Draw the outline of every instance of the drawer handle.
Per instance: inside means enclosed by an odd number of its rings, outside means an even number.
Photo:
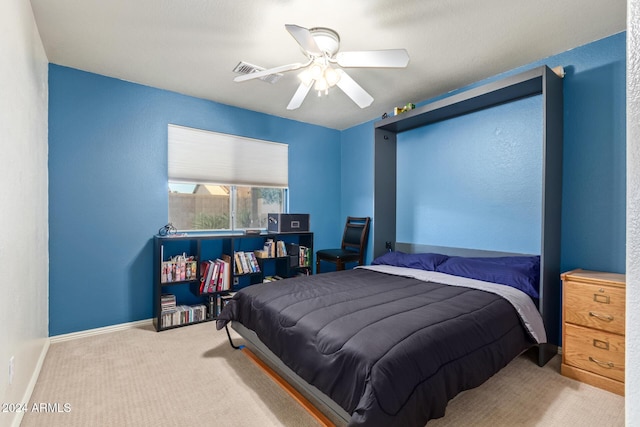
[[[596,302],[600,303],[609,304],[610,302],[610,298],[608,295],[604,295],[594,294],[593,300]]]
[[[605,368],[610,369],[614,368],[614,364],[611,362],[603,362],[593,358],[594,357],[589,356],[589,361],[593,362],[600,366]]]
[[[595,317],[601,320],[608,321],[612,321],[614,320],[613,316],[609,315],[603,315],[590,311],[589,314],[589,316]]]
[[[609,344],[608,342],[596,339],[593,339],[593,346],[597,348],[605,350],[609,350]]]

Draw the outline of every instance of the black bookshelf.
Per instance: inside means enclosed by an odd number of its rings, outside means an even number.
[[[290,278],[295,276],[312,274],[313,258],[313,232],[285,233],[265,233],[256,234],[220,234],[190,233],[165,236],[154,235],[153,281],[154,327],[159,331],[215,320],[225,301],[235,291],[267,280]],[[226,288],[207,291],[202,287],[203,261],[222,259],[228,263],[223,274],[227,275],[225,282]],[[253,271],[239,271],[235,255],[238,252],[253,254],[257,251],[263,251],[268,240],[286,249],[286,255],[276,253],[271,257],[262,252],[262,257],[255,257],[257,266]],[[166,297],[163,302],[163,295],[170,295],[174,298]],[[301,253],[309,254],[302,258]]]

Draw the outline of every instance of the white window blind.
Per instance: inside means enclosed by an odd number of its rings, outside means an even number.
[[[171,182],[188,182],[283,187],[288,187],[288,144],[279,143],[184,127],[170,124],[168,128],[168,177]]]

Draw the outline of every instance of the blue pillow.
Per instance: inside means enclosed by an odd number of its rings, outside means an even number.
[[[451,257],[437,267],[436,271],[453,275],[511,286],[524,292],[531,297],[535,299],[539,299],[540,263],[540,256],[516,256],[514,257],[478,258]]]
[[[397,251],[391,251],[393,252],[388,252],[373,260],[372,265],[388,265],[400,267],[404,267],[424,270],[429,271],[436,271],[437,266],[449,258],[448,256],[434,253],[427,253],[409,254]]]
[[[466,259],[484,261],[484,262],[501,264],[506,265],[527,264],[531,263],[539,265],[540,261],[540,256],[531,256],[523,255],[521,256],[515,256],[493,257],[466,257]]]

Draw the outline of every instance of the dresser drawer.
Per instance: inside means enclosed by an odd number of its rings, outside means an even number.
[[[563,344],[563,358],[565,364],[589,371],[619,381],[624,382],[625,342],[624,336],[568,324],[565,324],[565,336]]]
[[[616,287],[576,282],[569,280],[564,281],[564,321],[570,323],[599,329],[624,335],[625,327],[625,289]]]

